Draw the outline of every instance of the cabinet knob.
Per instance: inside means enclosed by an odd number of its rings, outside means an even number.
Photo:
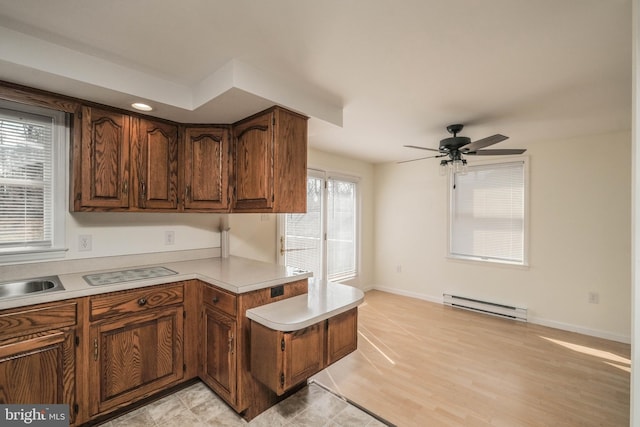
[[[219,298],[216,296],[214,296],[212,300],[212,301],[214,304],[219,302]]]
[[[146,305],[147,301],[147,299],[143,297],[144,298],[140,298],[137,302],[139,306],[143,306]]]

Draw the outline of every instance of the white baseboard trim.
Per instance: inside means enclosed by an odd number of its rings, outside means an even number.
[[[400,289],[378,286],[374,285],[368,290],[377,290],[385,292],[414,298],[436,303],[442,304],[442,296],[438,297],[435,297],[419,293],[417,293]]]
[[[527,321],[530,323],[562,330],[605,339],[627,344],[631,343],[631,336],[616,334],[611,332],[592,329],[577,325],[555,321],[534,316],[530,316]],[[400,289],[386,287],[382,286],[372,285],[367,288],[364,292],[371,290],[377,290],[389,293],[418,299],[440,304],[443,304],[443,299],[441,295],[436,297],[428,295]]]
[[[623,343],[630,344],[631,340],[630,336],[626,336],[605,331],[587,328],[582,326],[571,324],[535,317],[530,317],[528,321],[535,324],[562,330],[573,332]]]

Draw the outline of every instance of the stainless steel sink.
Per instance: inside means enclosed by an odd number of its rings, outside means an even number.
[[[57,276],[48,276],[39,278],[19,280],[10,282],[0,283],[0,298],[24,296],[36,293],[50,292],[64,290],[64,288]]]

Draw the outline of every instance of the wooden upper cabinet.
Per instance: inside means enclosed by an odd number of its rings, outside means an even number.
[[[80,171],[80,193],[79,197],[80,205],[75,208],[127,208],[129,204],[129,156],[130,134],[130,116],[120,113],[88,107],[82,107],[81,124]],[[75,183],[78,186],[77,177]],[[78,197],[75,202],[77,206]]]
[[[193,125],[185,126],[99,107],[82,106],[77,111],[73,145],[72,183],[73,187],[71,209],[75,211],[240,212],[286,213],[304,213],[306,209],[307,139],[307,117],[276,106],[231,125]]]
[[[167,209],[176,210],[178,206],[178,127],[170,124],[143,119],[133,118],[132,123],[132,179],[131,190],[133,206],[143,209]]]
[[[234,199],[232,211],[239,212],[262,212],[275,213],[280,212],[289,213],[306,212],[307,118],[279,107],[275,107],[236,123],[233,128],[234,136],[233,146],[234,172]]]
[[[193,127],[185,129],[184,154],[184,210],[221,211],[229,211],[229,172],[230,130],[224,127]]]

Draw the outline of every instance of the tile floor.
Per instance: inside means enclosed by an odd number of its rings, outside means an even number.
[[[199,382],[195,384],[115,419],[101,425],[103,427],[158,427],[241,426],[245,425],[270,427],[283,426],[317,426],[338,427],[385,426],[385,424],[363,411],[336,396],[318,385],[313,383],[258,416],[248,423],[238,415],[221,400],[203,383]]]

